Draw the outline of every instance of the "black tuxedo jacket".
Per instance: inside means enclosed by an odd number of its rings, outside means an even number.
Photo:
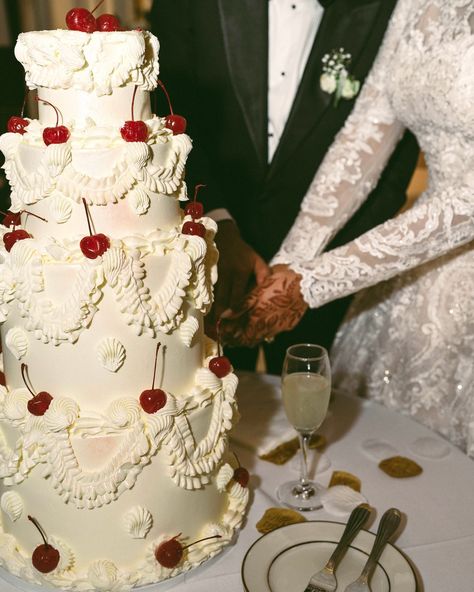
[[[195,182],[207,183],[207,188],[200,195],[207,210],[225,206],[235,219],[245,240],[268,261],[275,254],[298,214],[301,202],[327,150],[353,108],[354,101],[341,100],[337,108],[332,105],[332,97],[320,89],[323,55],[340,46],[352,54],[351,73],[362,83],[370,71],[397,0],[320,0],[326,7],[307,65],[284,132],[271,164],[267,162],[268,0],[155,0],[150,16],[152,29],[160,39],[161,77],[171,94],[175,111],[188,119],[188,130],[195,143],[187,166],[187,179],[191,188]],[[337,235],[329,247],[343,244],[394,215],[404,203],[406,190],[417,159],[418,147],[412,135],[407,133],[392,157],[377,187],[363,206]],[[329,347],[349,303],[346,299],[328,305],[317,311],[310,311],[294,331],[279,336],[271,347],[266,347],[268,369],[279,373],[285,349],[290,343],[316,341]],[[167,108],[163,98],[158,97],[158,112],[165,113]]]
[[[267,159],[268,0],[154,0],[150,24],[160,40],[160,76],[167,86],[172,98],[174,111],[188,118],[188,130],[195,143],[188,164],[187,176],[190,186],[196,182],[206,183],[207,187],[201,195],[207,209],[225,206],[236,220],[243,236],[264,258],[269,259],[275,254],[297,215],[302,200],[328,148],[353,107],[354,101],[341,100],[335,109],[331,96],[321,90],[322,56],[333,49],[342,47],[352,54],[351,73],[362,83],[369,72],[382,40],[396,0],[325,0],[326,8],[291,112],[278,148],[270,165]],[[341,244],[392,216],[404,204],[406,188],[415,165],[418,149],[413,137],[407,133],[391,160],[379,185],[364,206],[336,238],[333,244]],[[160,99],[158,112],[166,112],[164,99]]]

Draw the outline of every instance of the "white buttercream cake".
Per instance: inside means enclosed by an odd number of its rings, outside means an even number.
[[[25,68],[27,86],[39,96],[39,120],[26,120],[18,132],[1,135],[0,146],[6,158],[4,167],[11,186],[11,211],[21,216],[0,229],[0,311],[5,387],[0,387],[0,565],[24,581],[65,590],[120,592],[175,576],[213,556],[229,543],[241,523],[248,499],[247,484],[235,476],[236,462],[228,451],[227,438],[236,414],[235,395],[237,380],[232,371],[213,371],[210,361],[217,356],[216,344],[204,335],[203,320],[212,303],[218,255],[213,240],[217,225],[210,219],[186,217],[179,203],[188,200],[183,169],[192,144],[188,136],[168,129],[166,119],[151,113],[149,94],[158,83],[158,41],[151,33],[139,31],[93,32],[60,30],[23,33],[19,37],[14,54]],[[125,141],[120,130],[130,119],[147,123],[147,141]],[[159,561],[159,545],[169,540],[178,541],[182,554],[171,568]],[[98,253],[83,250],[83,237],[103,235]],[[143,404],[142,392],[159,392],[155,407]],[[203,236],[184,231],[186,222],[203,225]],[[52,129],[53,142],[45,142],[45,128]],[[61,125],[67,129],[66,138],[54,130]],[[45,557],[32,559],[37,548]]]

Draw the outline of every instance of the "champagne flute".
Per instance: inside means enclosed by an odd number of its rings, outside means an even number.
[[[324,488],[308,479],[307,466],[307,454],[309,441],[313,433],[320,427],[327,413],[331,388],[331,373],[328,353],[324,347],[312,344],[298,344],[287,348],[282,374],[282,393],[284,408],[289,421],[298,433],[302,458],[300,479],[282,484],[277,491],[278,500],[288,506],[299,510],[308,511],[317,509],[321,507],[320,494]]]

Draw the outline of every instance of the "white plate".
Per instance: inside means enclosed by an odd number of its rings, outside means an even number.
[[[246,592],[304,592],[312,574],[325,565],[342,534],[345,524],[326,521],[309,521],[303,523],[286,526],[273,531],[259,538],[248,551],[242,564],[242,579]],[[416,578],[412,567],[405,557],[395,546],[388,544],[383,552],[371,582],[372,592],[418,592]],[[337,569],[338,591],[343,592],[346,586],[359,576],[374,542],[375,535],[364,530],[357,535]]]

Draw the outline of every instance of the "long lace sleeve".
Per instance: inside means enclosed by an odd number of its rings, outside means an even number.
[[[288,263],[292,269],[301,275],[303,294],[310,307],[318,307],[326,302],[348,295],[436,257],[474,238],[472,191],[461,183],[438,188],[412,209],[365,234],[344,246],[319,256],[327,243],[360,206],[376,183],[403,130],[403,126],[397,119],[388,99],[387,88],[391,61],[409,20],[408,13],[411,0],[400,0],[393,17],[381,50],[352,114],[333,145],[318,172],[302,205],[301,211],[273,263]]]

